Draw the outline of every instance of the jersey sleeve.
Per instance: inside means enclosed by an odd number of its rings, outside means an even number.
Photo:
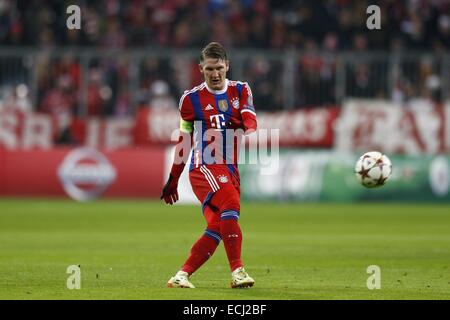
[[[253,103],[253,99],[252,92],[248,83],[245,82],[242,89],[240,98],[241,102],[241,106],[240,110],[242,118],[245,131],[255,131],[257,128],[256,112]]]
[[[181,120],[180,118],[180,130],[183,132],[190,133],[193,131],[194,113],[193,105],[192,104],[188,94],[185,91],[185,94],[180,98],[179,107]]]
[[[190,97],[189,99],[189,95],[186,91],[185,94],[180,98],[179,105],[180,114],[182,119],[186,121],[189,121],[193,122],[194,120],[194,109]]]

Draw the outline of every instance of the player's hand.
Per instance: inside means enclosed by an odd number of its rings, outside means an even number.
[[[160,199],[164,199],[165,203],[168,204],[173,205],[179,198],[177,190],[178,184],[178,178],[174,178],[171,174],[168,180],[163,188],[162,193]]]

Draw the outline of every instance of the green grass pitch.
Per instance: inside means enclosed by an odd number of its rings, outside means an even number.
[[[205,226],[199,207],[193,206],[166,206],[158,202],[132,201],[101,201],[85,204],[61,200],[0,199],[0,299],[269,299],[450,299],[450,207],[446,205],[420,204],[242,204],[240,223],[244,234],[243,257],[247,271],[257,282],[251,289],[233,289],[229,287],[230,273],[222,243],[215,254],[191,279],[197,289],[170,289],[165,287],[167,281],[183,263],[193,243],[201,234]],[[69,265],[81,265],[81,290],[69,290],[66,286],[67,276],[66,270]],[[381,267],[381,289],[369,290],[366,285],[369,275],[366,271],[369,264]]]

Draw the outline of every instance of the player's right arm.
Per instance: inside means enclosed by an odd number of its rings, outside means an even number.
[[[176,144],[174,158],[170,174],[168,180],[163,188],[161,198],[168,204],[172,204],[179,200],[177,189],[178,185],[178,181],[188,160],[190,151],[192,147],[192,138],[194,127],[194,114],[192,105],[189,98],[186,94],[181,97],[179,106],[180,112],[180,131],[177,146]]]

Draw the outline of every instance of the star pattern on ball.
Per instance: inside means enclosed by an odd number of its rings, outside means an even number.
[[[357,173],[361,175],[362,179],[367,178],[369,178],[369,174],[368,174],[370,170],[370,167],[369,169],[365,169],[363,168]]]
[[[384,185],[385,181],[389,178],[387,177],[380,176],[380,177],[377,181],[377,185]]]

